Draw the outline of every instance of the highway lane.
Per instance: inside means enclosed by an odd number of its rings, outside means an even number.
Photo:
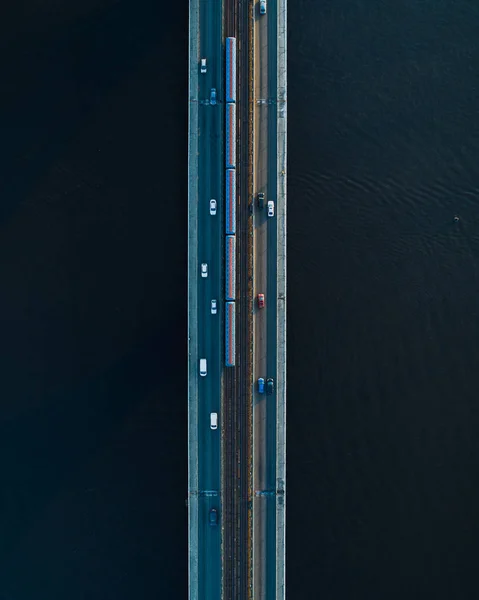
[[[274,378],[275,384],[275,393],[269,397],[267,429],[267,447],[268,459],[267,484],[269,490],[276,490],[276,436],[277,414],[276,408],[277,350],[277,251],[277,223],[276,216],[268,222],[268,293],[273,300],[267,318],[267,343],[268,347],[267,366],[268,376]],[[267,69],[268,67],[268,95],[272,102],[268,111],[268,145],[269,149],[268,162],[268,187],[271,191],[276,205],[277,179],[277,127],[278,119],[276,102],[277,98],[277,0],[269,0],[267,13],[269,36]],[[277,496],[268,496],[267,535],[267,599],[276,598],[276,508]]]
[[[223,310],[222,273],[222,257],[223,237],[222,218],[224,207],[222,196],[223,159],[222,152],[223,108],[221,101],[214,106],[209,103],[211,87],[217,89],[217,101],[221,100],[223,89],[221,72],[223,68],[222,45],[222,0],[209,0],[200,2],[200,55],[207,58],[207,73],[199,75],[199,106],[198,209],[198,270],[202,262],[208,263],[208,277],[198,279],[198,344],[200,356],[208,359],[208,376],[199,378],[198,440],[199,474],[199,583],[198,598],[208,600],[221,599],[221,524],[220,487],[221,483],[220,462],[221,427],[214,431],[210,427],[210,412],[217,412],[221,419],[222,329]],[[217,508],[220,523],[215,528],[209,525],[210,508]],[[211,198],[217,199],[217,216],[210,215],[209,204]],[[211,301],[214,297],[217,301],[217,315],[211,315]]]
[[[254,383],[255,389],[253,399],[253,451],[254,455],[253,472],[253,491],[267,490],[266,466],[267,462],[266,430],[267,422],[267,396],[258,393],[256,381],[260,377],[267,379],[267,341],[266,332],[267,316],[272,299],[267,288],[267,236],[268,228],[266,209],[259,210],[256,200],[258,191],[265,193],[265,202],[270,198],[267,183],[269,149],[268,144],[268,105],[261,102],[268,98],[268,79],[266,67],[267,63],[268,36],[267,19],[259,15],[259,9],[257,5],[255,11],[254,34],[255,53],[254,112],[255,127],[254,134],[254,186],[255,198],[254,221],[254,292],[256,297],[258,293],[265,293],[265,309],[258,309],[256,301],[254,311]],[[253,581],[254,598],[265,598],[266,586],[267,496],[254,496],[253,501],[254,544],[253,549],[254,570]]]
[[[254,414],[254,449],[255,455],[254,490],[264,495],[257,495],[254,500],[254,568],[254,598],[275,599],[276,587],[276,517],[275,513],[276,497],[276,385],[272,396],[255,393]],[[259,16],[259,2],[255,11],[255,97],[260,102],[255,105],[255,191],[265,191],[265,201],[274,200],[276,209],[277,169],[277,142],[276,133],[277,121],[276,98],[277,94],[276,55],[277,49],[276,0],[268,0],[267,15]],[[256,208],[255,221],[255,291],[265,293],[266,305],[264,310],[255,310],[255,382],[258,377],[273,378],[276,384],[276,340],[277,296],[276,266],[277,262],[277,235],[276,216],[268,219],[266,205],[263,214]]]

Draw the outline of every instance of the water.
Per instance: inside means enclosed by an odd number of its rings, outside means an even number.
[[[186,456],[186,245],[187,69],[187,5],[168,14],[158,2],[146,1],[135,4],[119,2],[44,3],[15,8],[2,22],[0,70],[3,76],[0,115],[2,125],[0,235],[1,392],[0,417],[0,597],[10,600],[53,600],[187,597]]]
[[[292,598],[474,598],[478,530],[477,507],[479,498],[477,425],[478,354],[479,154],[476,93],[479,81],[475,66],[479,53],[475,29],[479,22],[479,9],[467,2],[354,2],[302,2],[289,12],[289,310],[288,583]]]
[[[477,118],[479,9],[471,2],[405,0],[401,3],[299,0],[289,7],[288,520],[288,599],[476,599],[475,557],[478,551],[478,371],[479,141]],[[2,90],[0,112],[2,135],[0,178],[1,375],[0,434],[0,599],[25,600],[186,598],[187,592],[186,466],[186,228],[187,8],[145,0],[136,4],[91,0],[80,3],[16,3],[0,22]]]

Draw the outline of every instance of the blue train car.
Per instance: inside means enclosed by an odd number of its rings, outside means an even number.
[[[228,169],[226,172],[226,225],[225,223],[226,234],[230,234],[234,235],[236,232],[236,172],[232,169]]]
[[[225,95],[226,103],[236,102],[236,38],[232,37],[228,37],[226,40],[226,90]]]
[[[225,309],[225,366],[235,366],[236,345],[235,340],[235,302],[226,302]]]
[[[225,239],[226,251],[225,288],[225,298],[227,301],[231,301],[235,300],[236,286],[236,239],[234,235],[227,235]]]
[[[236,168],[236,104],[226,104],[226,109],[225,113],[226,117],[226,169]]]

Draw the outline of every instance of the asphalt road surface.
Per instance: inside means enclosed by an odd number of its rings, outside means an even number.
[[[254,373],[255,389],[253,405],[253,488],[254,492],[253,507],[253,555],[254,559],[253,594],[254,599],[274,599],[276,594],[276,520],[275,516],[276,490],[275,472],[276,464],[276,392],[271,395],[258,393],[256,382],[259,377],[276,379],[276,343],[277,291],[276,287],[277,241],[276,217],[267,217],[267,201],[274,200],[276,208],[277,168],[277,146],[276,131],[277,121],[276,98],[277,94],[276,63],[277,41],[276,12],[276,0],[268,0],[267,15],[259,15],[259,2],[255,8],[255,103],[254,192],[265,192],[265,207],[262,211],[255,207],[254,226],[254,294],[265,293],[265,309],[254,308]]]
[[[222,282],[223,222],[224,204],[222,191],[223,187],[223,126],[224,120],[223,91],[222,0],[201,0],[200,5],[200,58],[207,58],[207,73],[199,75],[199,124],[198,189],[198,346],[200,358],[206,358],[208,370],[207,377],[199,377],[198,394],[198,471],[199,483],[198,598],[206,600],[221,600],[221,524],[222,514],[220,502],[220,454],[221,426],[216,430],[210,429],[210,412],[217,412],[221,423],[221,377],[223,361],[223,337],[222,332],[224,309]],[[212,527],[209,523],[209,513],[212,508],[217,509],[219,518],[218,525]],[[215,216],[210,215],[209,205],[212,198],[217,200],[217,212]],[[208,263],[208,278],[200,277],[200,263]],[[209,101],[211,88],[216,88],[217,104],[212,106]],[[211,299],[217,299],[217,315],[211,314]]]

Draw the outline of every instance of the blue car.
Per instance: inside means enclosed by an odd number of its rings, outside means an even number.
[[[211,89],[210,100],[210,104],[212,105],[216,105],[216,89],[214,88]]]
[[[258,393],[263,394],[264,392],[264,385],[265,383],[264,378],[258,378]]]

